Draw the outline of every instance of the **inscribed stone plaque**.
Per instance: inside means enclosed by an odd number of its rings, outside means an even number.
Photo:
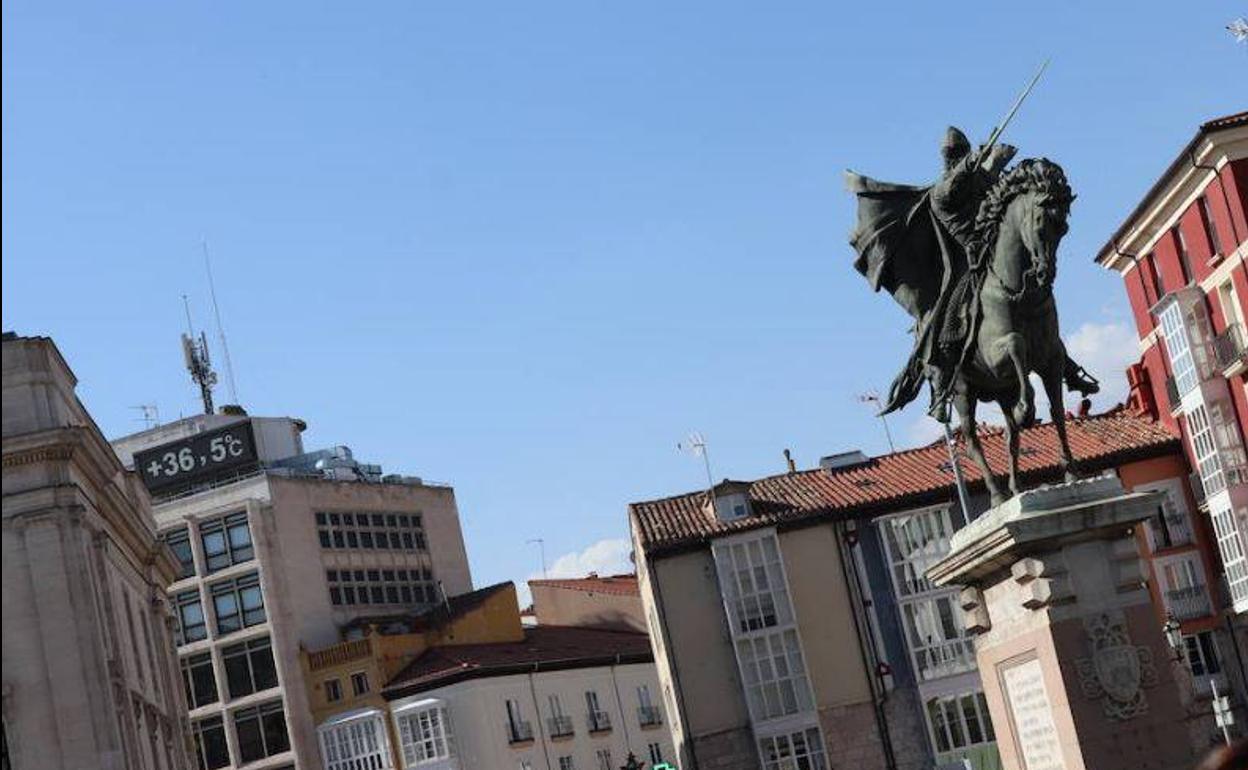
[[[1025,770],[1066,770],[1048,696],[1046,691],[1040,662],[1036,658],[1004,670],[1003,675],[1004,688]]]

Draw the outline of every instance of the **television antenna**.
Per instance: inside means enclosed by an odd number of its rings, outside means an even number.
[[[211,367],[209,350],[205,335],[201,332],[196,339],[187,296],[182,294],[189,331],[181,336],[185,363],[193,381],[199,386],[205,414],[210,415],[214,413],[212,389],[217,382],[217,374]]]
[[[160,424],[160,419],[158,406],[154,404],[142,404],[129,407],[132,409],[140,411],[140,416],[134,419],[144,422],[144,430],[153,428]]]
[[[679,451],[689,452],[703,459],[708,485],[708,496],[712,496],[714,485],[713,476],[709,459],[709,448],[706,440],[700,432],[695,431],[690,433],[687,439],[683,442],[678,442],[677,447]]]
[[[526,540],[526,544],[538,544],[540,555],[543,579],[547,579],[548,575],[547,564],[544,543],[544,539],[540,538]]]
[[[859,394],[858,400],[862,403],[867,403],[874,404],[877,411],[877,416],[883,426],[887,441],[890,449],[890,453],[896,453],[895,446],[887,420],[886,415],[882,413],[883,403],[877,391],[873,389],[863,394]]]

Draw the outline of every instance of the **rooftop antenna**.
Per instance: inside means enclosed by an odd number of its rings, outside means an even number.
[[[948,422],[942,424],[950,463],[955,479],[960,507],[962,512],[964,524],[969,524],[971,520],[968,503],[968,496],[965,481],[960,464],[960,458],[952,430]]]
[[[548,578],[547,562],[544,545],[544,539],[540,538],[526,540],[526,544],[532,544],[537,543],[539,546],[543,580]]]
[[[134,419],[143,421],[145,430],[153,428],[160,424],[160,420],[158,406],[154,404],[140,404],[129,408],[140,411],[140,416]]]
[[[863,403],[873,403],[877,411],[877,415],[883,426],[887,441],[890,449],[890,453],[895,453],[896,451],[894,443],[888,423],[886,415],[882,412],[883,405],[878,392],[873,389],[866,393],[859,395],[858,400]]]
[[[708,499],[713,498],[714,481],[709,460],[709,451],[707,442],[700,432],[695,431],[690,433],[685,442],[680,442],[677,446],[678,450],[690,452],[696,456],[703,458],[708,485]]]
[[[188,332],[182,335],[182,344],[186,366],[192,378],[200,388],[205,414],[210,415],[214,413],[212,390],[217,381],[217,374],[212,370],[206,336],[201,332],[196,340],[187,296],[182,294],[188,325]]]
[[[226,381],[232,404],[240,404],[227,341],[220,315],[211,265],[207,239],[202,240],[202,249],[206,273],[208,280],[215,323],[225,367]]]

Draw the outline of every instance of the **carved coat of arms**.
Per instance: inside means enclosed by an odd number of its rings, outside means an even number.
[[[1148,706],[1144,688],[1156,685],[1157,679],[1151,652],[1147,647],[1131,645],[1122,613],[1097,613],[1085,619],[1084,624],[1092,651],[1092,657],[1079,659],[1076,663],[1084,696],[1090,699],[1102,699],[1106,716],[1113,719],[1126,720],[1147,712]]]

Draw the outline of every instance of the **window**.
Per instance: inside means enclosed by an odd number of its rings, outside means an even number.
[[[972,746],[996,741],[989,715],[986,702],[982,691],[955,696],[933,698],[927,702],[927,715],[937,753],[959,750]]]
[[[191,728],[194,740],[194,746],[199,770],[212,770],[230,765],[230,760],[222,717],[218,716],[193,722]]]
[[[813,704],[795,631],[791,629],[754,638],[741,639],[736,642],[737,654],[752,718],[756,721],[767,719],[811,709]]]
[[[792,733],[763,737],[758,740],[763,761],[763,770],[827,770],[828,766],[821,736],[818,728],[809,728],[804,730]]]
[[[956,605],[957,591],[950,591],[943,594],[899,601],[898,607],[903,623],[906,639],[918,677],[923,681],[974,669],[976,664],[972,641],[964,636],[961,610]]]
[[[600,748],[596,750],[596,761],[598,770],[617,770],[612,766],[611,755],[611,751],[607,748]]]
[[[350,675],[353,693],[356,697],[369,692],[369,685],[367,676],[365,672],[357,672]]]
[[[654,706],[647,685],[642,685],[637,688],[638,708],[638,719],[641,726],[649,726],[661,724],[661,716],[658,708]]]
[[[1181,271],[1185,285],[1191,284],[1193,279],[1189,255],[1186,243],[1180,226],[1175,226],[1171,230]]]
[[[518,702],[509,698],[505,703],[507,718],[506,724],[509,743],[519,743],[533,740],[532,726],[522,716],[522,712]]]
[[[1226,578],[1233,603],[1237,609],[1248,603],[1248,562],[1232,510],[1229,506],[1210,507],[1210,513]]]
[[[1159,270],[1156,261],[1155,255],[1151,252],[1146,255],[1145,259],[1151,279],[1152,286],[1154,293],[1154,302],[1159,302],[1165,293],[1165,287]]]
[[[326,770],[378,770],[391,767],[390,751],[382,716],[375,711],[366,716],[338,724],[320,728],[318,732]]]
[[[1170,356],[1175,384],[1181,397],[1197,386],[1199,378],[1188,337],[1181,303],[1172,300],[1161,314],[1160,319],[1167,350]]]
[[[317,512],[315,516],[320,546],[327,549],[353,549],[398,550],[421,553],[427,549],[421,514],[331,513]]]
[[[1212,496],[1226,488],[1226,480],[1219,451],[1215,441],[1206,406],[1202,403],[1187,413],[1187,423],[1189,438],[1206,496]],[[1193,388],[1195,385],[1194,367],[1191,373]],[[1176,382],[1180,376],[1176,365]],[[1190,353],[1187,357],[1190,362]]]
[[[236,698],[273,687],[278,684],[271,644],[269,636],[222,648],[222,655],[230,698]]]
[[[290,747],[281,701],[274,701],[258,706],[239,710],[234,713],[234,723],[241,763],[250,762],[287,751]]]
[[[446,712],[442,706],[416,710],[400,711],[396,718],[405,765],[409,767],[422,762],[447,759],[454,756],[453,740]]]
[[[600,708],[599,700],[595,691],[585,691],[585,697],[587,712],[587,721],[589,732],[603,732],[611,729],[611,723],[609,714]]]
[[[178,580],[196,575],[192,550],[188,531],[185,527],[172,532],[167,533],[162,537],[173,553],[180,567]]]
[[[215,572],[232,565],[250,561],[255,557],[245,511],[218,519],[202,523],[199,527],[201,542],[203,547],[207,573]]]
[[[1202,195],[1198,200],[1198,205],[1203,227],[1213,255],[1225,255],[1216,224],[1207,197]]]
[[[335,605],[402,604],[428,605],[436,601],[437,594],[432,571],[426,567],[395,570],[326,570],[326,576],[329,586],[331,603]]]
[[[203,653],[180,659],[180,664],[183,677],[188,706],[192,709],[218,701],[218,694],[214,674],[211,653]]]
[[[948,507],[931,510],[880,519],[879,525],[897,596],[904,597],[936,590],[926,577],[926,570],[950,552],[949,540],[953,531]]]
[[[216,619],[217,630],[219,634],[226,634],[250,626],[265,622],[266,617],[262,593],[257,572],[234,579],[214,584],[210,587]]]
[[[194,589],[178,593],[174,596],[175,618],[176,623],[175,640],[178,645],[189,643],[207,638],[206,624],[204,618],[202,604],[198,590]]]
[[[1196,634],[1183,637],[1189,669],[1194,677],[1211,676],[1220,673],[1222,669],[1212,631],[1203,631]]]
[[[340,683],[339,679],[330,679],[324,681],[324,687],[327,702],[336,702],[342,700],[342,695]]]
[[[660,743],[654,742],[648,744],[649,760],[652,766],[663,763],[662,748]]]
[[[558,759],[559,770],[575,770],[575,764],[572,756],[560,756]]]
[[[714,552],[722,592],[734,635],[789,624],[794,620],[782,570],[776,538],[770,534],[753,540],[714,546]]]

